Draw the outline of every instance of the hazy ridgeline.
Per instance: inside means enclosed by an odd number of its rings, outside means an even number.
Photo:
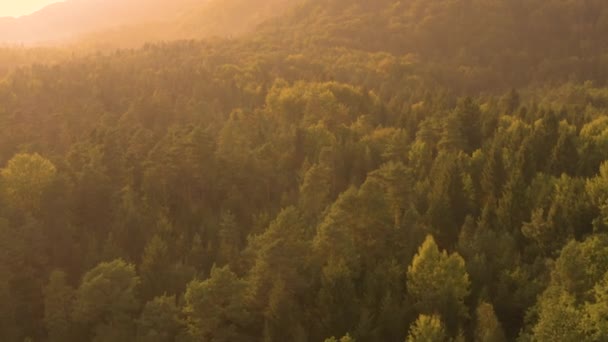
[[[310,0],[140,1],[73,0],[7,24],[0,21],[0,36],[6,44],[0,55],[0,341],[147,341],[151,342],[332,341],[484,341],[607,341],[608,333],[608,3],[604,0]],[[15,27],[35,27],[43,31],[23,33]],[[83,14],[75,21],[62,21],[77,11]]]

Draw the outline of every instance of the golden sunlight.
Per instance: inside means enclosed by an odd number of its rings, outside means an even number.
[[[17,17],[25,15],[30,14],[52,3],[63,2],[59,0],[7,0],[9,1],[3,0],[5,1],[0,1],[0,17],[4,17],[8,16]]]

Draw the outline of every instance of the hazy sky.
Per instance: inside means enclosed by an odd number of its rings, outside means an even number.
[[[51,3],[61,2],[61,0],[0,0],[0,17],[7,16],[19,16],[29,14],[38,10]]]

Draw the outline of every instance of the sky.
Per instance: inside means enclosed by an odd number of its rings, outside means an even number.
[[[30,14],[52,3],[61,2],[61,0],[0,0],[0,17],[11,16],[16,17],[24,15]]]

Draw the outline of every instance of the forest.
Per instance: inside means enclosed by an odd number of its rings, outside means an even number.
[[[293,2],[283,15],[267,18],[243,34],[151,42],[140,47],[73,53],[66,47],[1,47],[0,53],[0,341],[191,342],[306,341],[333,342],[397,341],[401,342],[608,341],[608,2],[602,0],[306,0]],[[245,11],[223,12],[226,22],[241,22]],[[268,10],[278,0],[245,0]]]

